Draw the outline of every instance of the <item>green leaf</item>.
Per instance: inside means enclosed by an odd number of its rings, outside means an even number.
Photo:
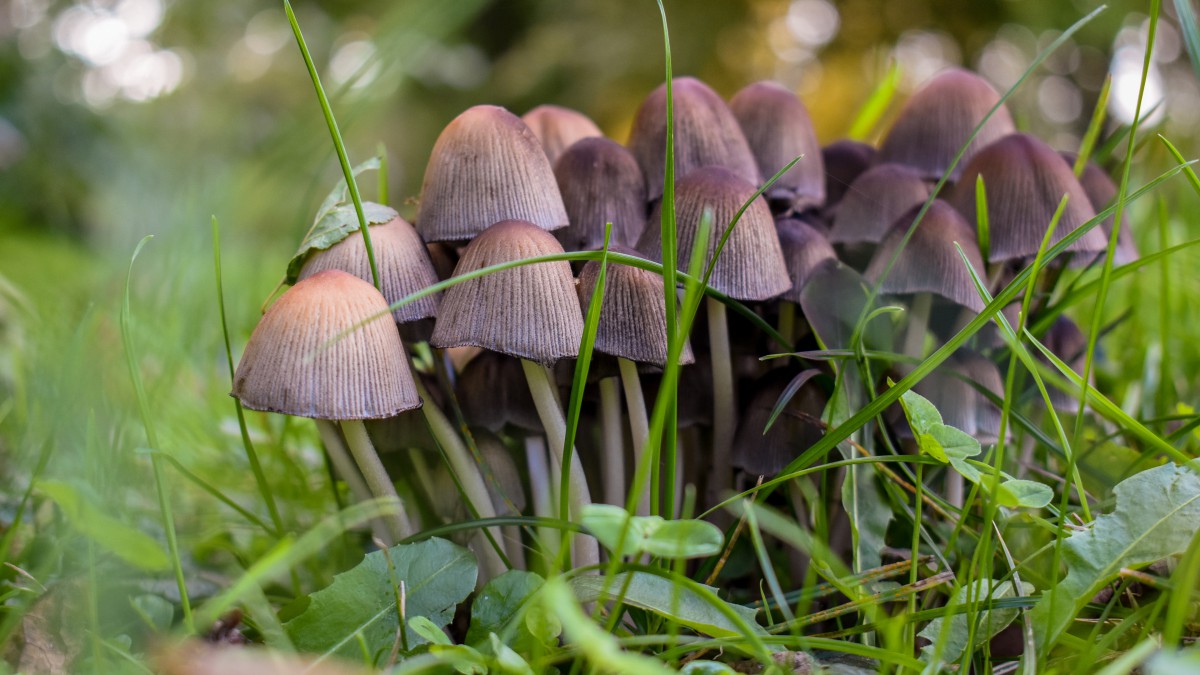
[[[724,542],[723,532],[713,524],[698,520],[680,520],[668,521],[658,516],[632,516],[621,507],[603,504],[591,504],[584,508],[582,520],[583,524],[605,547],[614,552],[620,550],[623,555],[636,556],[647,553],[653,556],[671,559],[683,559],[710,556],[720,553]]]
[[[704,597],[687,587],[674,585],[670,580],[644,572],[617,574],[607,586],[604,576],[590,575],[575,577],[568,582],[581,603],[614,600],[623,589],[621,600],[628,605],[656,613],[704,635],[715,637],[733,637],[743,635],[743,630],[713,604],[713,599]],[[750,608],[726,602],[717,598],[716,602],[721,604],[740,617],[756,634],[765,635],[765,630],[755,621],[756,611]],[[704,586],[715,596],[718,589]]]
[[[1135,568],[1186,551],[1200,518],[1200,460],[1193,460],[1186,465],[1167,464],[1135,475],[1114,486],[1115,506],[1113,511],[1096,519],[1088,529],[1072,534],[1063,544],[1063,557],[1068,573],[1054,588],[1048,590],[1033,610],[1034,627],[1042,650],[1054,644],[1083,607],[1102,587],[1116,578],[1122,568]]]
[[[393,645],[399,625],[396,588],[403,582],[406,621],[419,616],[428,618],[437,628],[446,626],[453,617],[455,608],[474,588],[477,572],[475,556],[464,548],[442,539],[433,538],[416,544],[394,546],[388,551],[394,570],[394,577],[389,571],[388,561],[382,551],[370,552],[358,566],[335,577],[331,585],[312,594],[307,609],[284,625],[298,650],[320,654],[337,654],[350,658],[361,657],[360,638],[370,654],[386,653]],[[408,649],[428,642],[425,637],[406,631]]]
[[[705,660],[697,660],[688,663],[681,668],[679,672],[683,675],[732,675],[736,672],[729,666],[720,662]]]
[[[174,620],[175,608],[170,602],[161,596],[150,594],[141,594],[130,599],[130,603],[134,611],[150,630],[157,634],[167,634]]]
[[[358,218],[352,203],[338,202],[320,213],[288,265],[285,282],[289,284],[295,283],[300,271],[308,257],[313,251],[327,249],[340,242],[354,232],[360,229]],[[368,226],[387,223],[400,215],[390,207],[371,202],[362,202],[363,210]]]
[[[466,643],[476,645],[485,640],[490,633],[504,634],[506,628],[515,616],[521,612],[527,602],[545,582],[539,574],[518,570],[510,570],[489,581],[476,596],[472,604],[470,625],[466,637]]]
[[[1018,608],[991,610],[971,610],[932,620],[918,635],[932,641],[922,649],[922,660],[928,664],[936,660],[944,664],[957,662],[968,646],[971,621],[978,619],[972,649],[989,640],[1010,624],[1020,614]],[[947,606],[947,611],[952,612],[955,607],[968,602],[979,603],[1014,596],[1014,585],[1010,582],[997,582],[991,579],[976,579],[972,584],[958,588]],[[1033,593],[1034,587],[1030,584],[1022,582],[1022,597]]]
[[[926,436],[938,445],[940,453],[950,461],[957,459],[965,459],[980,454],[981,448],[979,441],[970,435],[954,427],[938,423],[933,425]]]
[[[488,637],[489,645],[493,651],[495,671],[504,675],[533,675],[533,671],[528,662],[515,651],[503,643],[495,633],[490,633]]]
[[[413,616],[408,621],[408,626],[411,631],[419,636],[432,645],[452,646],[454,644],[441,628],[428,618],[424,616]]]
[[[902,394],[900,398],[901,405],[910,426],[915,436],[929,433],[933,425],[944,423],[940,413],[929,400],[910,389]]]
[[[136,568],[147,571],[160,571],[170,567],[170,560],[158,541],[139,530],[118,519],[103,513],[100,506],[68,484],[60,481],[39,481],[35,488],[55,502],[71,527],[103,548]]]
[[[1049,486],[1033,481],[1018,479],[1006,480],[998,486],[996,497],[1000,505],[1011,508],[1043,508],[1049,504],[1053,498],[1053,491]]]

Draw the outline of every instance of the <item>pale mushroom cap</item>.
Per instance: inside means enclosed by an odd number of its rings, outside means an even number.
[[[606,281],[594,348],[603,353],[633,361],[665,367],[668,355],[665,296],[662,277],[656,273],[610,261],[607,267]],[[599,261],[588,261],[580,273],[578,290],[582,309],[586,312],[593,294],[600,267]],[[690,345],[685,341],[680,357],[680,364],[691,364],[695,360]],[[637,256],[638,252],[622,247],[610,246],[610,250]]]
[[[341,270],[327,270],[302,280],[286,292],[267,310],[251,337],[235,373],[233,393],[247,408],[318,419],[341,420],[386,418],[421,405],[408,364],[405,350],[382,295],[370,284]]]
[[[936,180],[941,178],[974,129],[1000,100],[1000,96],[988,82],[978,75],[967,70],[955,68],[943,71],[926,83],[908,99],[880,147],[878,158],[879,162],[904,164],[915,168],[927,179]],[[1016,130],[1006,107],[1001,106],[990,118],[967,148],[956,167],[952,180],[962,175],[964,166],[977,151],[996,140]]]
[[[816,266],[826,259],[836,259],[836,254],[832,246],[820,231],[801,219],[790,218],[777,221],[776,226],[781,246],[793,287],[783,294],[782,298],[795,303],[799,303],[802,290]]]
[[[760,195],[752,201],[735,226],[715,266],[709,285],[733,298],[741,300],[764,300],[780,295],[792,286],[769,207]],[[710,260],[725,229],[740,209],[757,191],[754,186],[722,167],[710,166],[691,171],[678,182],[676,193],[676,210],[678,267],[686,269],[705,208],[712,209],[713,217],[705,259],[706,264]],[[656,260],[662,259],[661,229],[652,225],[646,229],[638,248],[644,254]],[[661,203],[655,210],[648,222],[659,223],[661,216]]]
[[[558,159],[554,171],[570,221],[569,226],[556,231],[555,235],[567,250],[586,250],[600,248],[603,244],[605,226],[609,221],[613,224],[612,241],[633,247],[646,226],[646,196],[644,179],[640,168],[630,152],[618,143],[605,138],[586,138],[569,147]]]
[[[593,137],[603,137],[603,133],[591,119],[582,113],[566,107],[546,104],[537,106],[523,115],[521,119],[538,139],[552,166],[567,149],[580,140]]]
[[[673,79],[673,102],[675,117],[675,175],[677,180],[694,169],[710,165],[723,166],[752,184],[758,185],[761,179],[755,159],[737,122],[724,100],[703,82],[691,77]],[[646,181],[648,197],[652,200],[660,198],[664,191],[666,132],[666,83],[654,90],[643,102],[635,118],[628,145],[642,169]]]
[[[469,240],[494,223],[507,219],[523,219],[547,231],[566,226],[568,220],[549,160],[536,137],[519,118],[499,106],[473,106],[454,119],[438,137],[425,172],[417,225],[423,239],[427,241]]]
[[[950,200],[973,229],[977,229],[976,180],[982,175],[987,199],[989,231],[989,262],[1030,258],[1035,256],[1062,197],[1067,194],[1068,202],[1049,243],[1053,245],[1096,215],[1085,191],[1063,158],[1042,141],[1028,134],[1011,134],[982,149],[972,158]],[[1073,252],[1097,252],[1105,249],[1108,239],[1100,228],[1094,228],[1066,249]]]
[[[731,100],[729,105],[745,136],[756,160],[762,179],[766,181],[798,156],[802,158],[772,185],[768,193],[787,192],[795,209],[800,210],[821,206],[825,200],[825,172],[822,154],[807,108],[792,91],[774,82],[758,82],[743,88]]]
[[[975,233],[953,207],[940,199],[934,201],[919,223],[881,286],[883,292],[891,294],[932,293],[976,312],[982,311],[984,303],[977,292],[972,278],[954,244],[960,244],[970,264],[981,278],[985,278],[986,270],[979,251]],[[864,274],[869,281],[877,283],[918,213],[921,207],[917,205],[895,221],[888,235],[880,245]]]
[[[413,226],[398,216],[387,223],[370,227],[371,239],[384,297],[390,305],[411,294],[436,283],[438,279],[428,250]],[[299,281],[329,269],[340,269],[373,284],[369,261],[360,230],[356,230],[340,242],[325,250],[316,252],[305,263],[298,276]],[[410,303],[395,310],[392,315],[398,324],[436,316],[440,294],[435,294]]]
[[[569,262],[558,261],[521,266],[466,281],[448,289],[444,296],[436,325],[430,343],[437,347],[476,346],[550,365],[561,358],[577,356],[583,329],[583,322]],[[496,264],[564,252],[552,234],[527,221],[507,220],[490,226],[467,246],[455,270],[457,276]]]
[[[853,181],[834,211],[833,223],[829,235],[830,242],[837,244],[850,244],[862,242],[877,243],[883,240],[891,226],[899,216],[912,207],[923,203],[930,195],[930,187],[912,168],[897,164],[882,164],[865,171]]]

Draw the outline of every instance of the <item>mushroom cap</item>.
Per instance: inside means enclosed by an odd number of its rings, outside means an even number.
[[[501,432],[507,424],[526,431],[543,432],[544,428],[539,418],[519,360],[498,352],[482,351],[466,363],[459,374],[456,385],[457,396],[467,423],[497,433]]]
[[[776,227],[785,261],[793,287],[780,297],[794,303],[799,303],[802,290],[816,266],[826,259],[836,259],[835,252],[823,233],[802,219],[790,218],[776,221]]]
[[[825,169],[820,146],[807,108],[792,91],[776,83],[764,81],[746,86],[732,98],[729,105],[748,142],[763,180],[768,179],[797,157],[803,157],[768,189],[769,202],[783,198],[797,211],[818,207],[825,202]]]
[[[634,246],[646,225],[646,198],[644,178],[636,160],[623,146],[607,138],[585,138],[564,151],[555,165],[554,172],[570,222],[569,226],[554,232],[564,249],[574,251],[600,248],[603,244],[605,227],[609,221],[613,224],[612,241],[629,246]]]
[[[1050,241],[1051,246],[1096,215],[1083,188],[1062,156],[1036,137],[1018,132],[1008,135],[980,150],[969,162],[950,200],[972,227],[977,230],[976,181],[982,175],[987,199],[989,230],[989,263],[1035,257],[1064,193],[1069,200]],[[1104,250],[1108,241],[1102,229],[1094,228],[1070,246],[1067,251],[1092,253]]]
[[[521,119],[537,138],[552,165],[556,163],[564,151],[581,139],[593,137],[603,137],[603,133],[595,123],[583,113],[563,106],[544,104],[535,107],[524,114]]]
[[[894,221],[912,207],[924,203],[930,193],[930,187],[914,169],[898,164],[880,164],[864,172],[851,183],[842,199],[834,210],[833,223],[829,233],[829,242],[836,244],[850,244],[862,242],[877,243],[883,240]]]
[[[501,107],[480,105],[468,109],[453,120],[438,137],[426,168],[416,226],[425,241],[458,241],[471,239],[494,223],[507,219],[524,219],[548,231],[567,226],[567,215],[548,159],[535,135],[520,119]]]
[[[722,98],[700,80],[688,76],[673,79],[673,92],[675,156],[675,174],[678,178],[697,168],[710,165],[723,166],[752,184],[758,185],[761,180],[755,159],[737,121]],[[637,112],[628,145],[641,167],[646,181],[648,197],[652,200],[660,199],[664,191],[666,132],[666,87],[665,82],[648,95]]]
[[[1093,161],[1089,160],[1086,164],[1079,180],[1094,209],[1099,212],[1115,202],[1119,189],[1107,172]],[[1123,223],[1114,253],[1114,264],[1123,265],[1138,260],[1140,255],[1131,233],[1131,228],[1127,218],[1130,211],[1126,210],[1123,216]],[[1110,238],[1114,229],[1115,213],[1104,219],[1100,226]],[[1069,164],[1074,165],[1077,153],[1061,153]]]
[[[868,144],[851,140],[838,140],[822,148],[822,158],[825,170],[825,206],[826,210],[840,202],[852,182],[870,167],[876,156],[876,149]]]
[[[779,473],[788,463],[822,438],[824,434],[821,417],[828,402],[826,394],[813,379],[809,379],[795,393],[769,430],[764,430],[779,399],[796,374],[780,369],[774,369],[754,383],[755,394],[744,411],[735,438],[733,464],[751,476],[773,477]]]
[[[978,313],[985,306],[977,291],[970,273],[964,266],[955,244],[959,244],[977,274],[983,277],[986,273],[974,232],[958,212],[948,202],[938,199],[932,203],[880,287],[883,292],[891,294],[932,293]],[[871,283],[878,283],[884,271],[922,207],[917,205],[896,220],[889,233],[877,250],[864,275]]]
[[[881,145],[878,156],[879,162],[905,164],[918,170],[923,177],[932,180],[939,180],[976,127],[1000,100],[1000,96],[992,86],[979,75],[964,69],[953,68],[941,72],[926,83],[908,99]],[[951,177],[954,181],[962,175],[964,165],[983,147],[1016,130],[1006,107],[1001,106],[988,120],[967,148]]]
[[[583,322],[570,265],[565,260],[516,267],[469,280],[452,287],[445,292],[437,323],[430,341],[435,347],[476,346],[550,365],[561,358],[577,356],[583,329]],[[455,270],[455,277],[496,264],[563,252],[562,247],[552,234],[527,221],[505,220],[490,226],[465,248]]]
[[[637,362],[653,364],[665,368],[668,356],[665,295],[662,277],[656,273],[610,261],[607,267],[606,281],[594,348],[603,353]],[[595,260],[586,262],[580,273],[578,289],[581,306],[585,312],[589,306],[600,268],[600,262]],[[686,340],[680,355],[680,364],[689,364],[695,361],[690,345]],[[636,251],[619,246],[610,246],[610,250],[641,257]]]
[[[439,282],[428,250],[413,226],[399,216],[386,223],[373,226],[369,230],[384,297],[390,305],[412,293]],[[316,252],[306,261],[298,276],[299,281],[328,269],[339,269],[354,275],[369,283],[373,282],[369,261],[360,230],[356,230],[340,242],[325,250]],[[434,294],[396,309],[393,313],[396,323],[403,323],[436,316],[441,294]]]
[[[253,332],[235,374],[232,393],[249,409],[320,419],[341,420],[385,418],[421,406],[403,345],[394,323],[388,319],[387,301],[371,284],[341,270],[326,270],[296,283],[269,308]]]
[[[711,287],[738,300],[764,300],[780,295],[792,286],[769,208],[761,196],[752,201],[735,226],[719,258],[709,281]],[[691,171],[679,181],[676,189],[677,262],[680,269],[686,269],[704,211],[711,208],[713,217],[705,258],[706,265],[715,251],[725,228],[741,207],[757,192],[754,186],[723,167],[709,166]],[[647,226],[638,247],[641,252],[655,260],[662,260],[661,229]],[[658,223],[661,216],[661,203],[654,210],[649,222]]]

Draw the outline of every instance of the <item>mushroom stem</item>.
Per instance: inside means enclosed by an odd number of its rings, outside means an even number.
[[[714,408],[713,413],[713,446],[711,472],[707,480],[709,505],[718,503],[723,492],[732,486],[732,449],[736,427],[735,396],[728,328],[725,306],[711,297],[706,299],[711,358]]]
[[[964,476],[949,466],[947,466],[945,480],[945,496],[947,503],[959,510],[963,507],[964,501]]]
[[[393,498],[396,504],[396,512],[384,519],[393,536],[390,541],[384,541],[389,545],[400,539],[405,538],[415,533],[402,502],[381,461],[371,442],[362,420],[341,420],[341,428],[349,449],[364,477],[370,492],[377,498]]]
[[[525,437],[525,453],[529,476],[530,490],[535,515],[540,518],[554,518],[552,506],[551,474],[548,466],[546,448],[541,436],[530,434]],[[558,538],[547,528],[539,527],[537,531],[538,538],[548,557],[554,558],[557,554]]]
[[[604,501],[609,504],[623,506],[625,502],[625,475],[623,433],[620,385],[616,377],[606,377],[600,381],[601,411],[603,431],[603,443]]]
[[[629,419],[635,464],[640,466],[649,436],[649,425],[644,395],[636,364],[628,359],[618,358],[619,367],[626,401],[626,406]],[[642,516],[650,515],[650,487],[648,481],[644,487],[637,506],[637,515]]]
[[[913,299],[909,312],[908,322],[903,343],[903,354],[919,359],[923,359],[925,340],[932,301],[932,293],[916,293]]]
[[[552,381],[546,367],[523,358],[522,364],[538,414],[545,428],[550,451],[561,467],[565,455],[566,435],[566,420],[556,398]],[[592,503],[585,476],[578,453],[573,448],[568,471],[568,494],[570,518],[575,521],[582,516],[583,508]],[[577,535],[574,549],[574,564],[579,567],[599,564],[599,548],[595,539],[586,535]]]
[[[355,500],[359,502],[371,499],[371,494],[363,480],[362,475],[350,457],[348,451],[335,423],[328,420],[316,419],[317,428],[331,462],[336,472],[346,483]],[[387,541],[391,538],[386,528],[377,520],[372,520],[371,524],[374,537],[382,541]]]

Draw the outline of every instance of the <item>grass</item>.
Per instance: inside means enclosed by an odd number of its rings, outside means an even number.
[[[1183,646],[1196,637],[1194,588],[1200,563],[1200,536],[1192,536],[1174,570],[1121,574],[1109,598],[1097,597],[1079,612],[1096,622],[1080,622],[1051,648],[1030,616],[1038,596],[1026,596],[1019,582],[1032,582],[1039,593],[1061,579],[1070,534],[1115,507],[1111,489],[1121,480],[1167,461],[1187,463],[1200,447],[1195,410],[1177,407],[1200,396],[1196,380],[1172,375],[1200,372],[1193,311],[1200,302],[1200,284],[1171,272],[1195,267],[1197,228],[1185,216],[1200,194],[1200,184],[1186,156],[1164,139],[1161,143],[1126,143],[1118,204],[1041,253],[955,337],[857,410],[843,410],[823,440],[798,457],[783,474],[723,502],[740,520],[727,531],[724,556],[642,564],[614,555],[604,569],[607,588],[625,603],[595,603],[590,616],[570,596],[572,573],[551,562],[541,611],[560,623],[566,640],[521,647],[525,634],[498,636],[535,669],[655,671],[718,657],[771,661],[773,649],[817,650],[876,660],[882,670],[920,671],[918,631],[940,618],[939,650],[963,618],[968,648],[951,661],[960,668],[1013,668],[973,639],[1000,610],[1016,610],[1025,671],[1132,671],[1167,646]],[[327,471],[311,424],[241,410],[227,395],[229,362],[253,325],[258,297],[283,267],[257,264],[259,252],[232,248],[222,257],[214,221],[216,296],[197,290],[213,288],[213,268],[191,253],[199,237],[180,237],[147,246],[122,291],[122,266],[84,257],[75,244],[38,237],[6,237],[3,276],[25,299],[0,306],[24,339],[0,350],[14,359],[14,379],[0,390],[0,452],[8,470],[2,508],[6,567],[0,573],[0,640],[28,639],[33,617],[64,616],[58,630],[88,635],[87,647],[71,654],[79,670],[144,672],[154,639],[200,633],[238,608],[247,634],[282,650],[291,645],[284,623],[371,547],[360,526],[388,509],[375,501],[349,506]],[[1111,212],[1120,223],[1136,223],[1142,261],[1113,269],[1111,245],[1102,268],[1061,280],[1044,313],[1005,329],[1011,340],[1002,418],[1015,437],[983,457],[995,475],[1012,469],[1013,450],[1029,438],[1039,443],[1036,461],[1069,477],[1053,484],[1057,498],[1044,512],[1003,509],[976,490],[960,515],[943,502],[936,482],[943,465],[930,457],[893,454],[870,431],[886,409],[989,322],[1004,321],[999,309],[1038,283],[1043,267]],[[633,511],[639,482],[650,481],[658,514],[686,519],[674,506],[679,366],[672,356],[651,415],[651,451],[637,468],[628,508]],[[607,251],[538,258],[636,265],[667,278],[670,351],[676,357],[696,315],[712,263],[693,250],[687,273]],[[161,545],[171,568],[149,570],[119,556],[113,533],[82,530],[37,486],[51,480],[71,485],[98,512]],[[902,543],[912,557],[932,556],[937,568],[902,563],[893,582],[854,545],[848,561],[810,523],[830,523],[848,509],[865,536]],[[1035,362],[1049,318],[1067,310],[1091,327],[1083,373]],[[784,513],[783,486],[810,477],[837,491],[837,472],[848,467],[859,472],[854,499],[811,499],[809,522]],[[568,403],[568,449],[583,434],[584,387],[599,313],[591,312]],[[507,653],[495,646],[458,644],[400,663],[401,672],[472,658],[494,668]],[[1059,420],[1049,405],[1045,385],[1068,382],[1078,386],[1079,409]],[[1013,597],[947,598],[979,578],[1014,587]],[[637,574],[667,580],[673,593],[657,603],[632,595]],[[360,200],[327,98],[319,97],[361,218]],[[856,129],[879,119],[894,74],[857,119]],[[676,260],[673,208],[663,209],[663,259]],[[694,628],[704,610],[733,627],[718,636]],[[848,355],[863,371],[883,366],[876,354],[860,348]],[[495,522],[570,528],[569,523],[510,516]],[[731,603],[763,606],[760,628],[738,613]],[[709,291],[771,334],[771,327],[747,308]],[[474,520],[430,530],[442,537],[481,526]],[[1128,307],[1133,311],[1100,342],[1101,328]],[[801,554],[811,561],[802,573],[787,567],[788,558]],[[880,530],[867,507],[880,507],[888,520]],[[685,291],[679,312],[675,310],[674,278]],[[80,608],[69,601],[74,589],[84,589]],[[222,287],[233,290],[228,321]],[[667,82],[671,73],[669,41],[665,41]],[[672,206],[670,172],[664,203]],[[1127,137],[1141,141],[1136,122]]]

